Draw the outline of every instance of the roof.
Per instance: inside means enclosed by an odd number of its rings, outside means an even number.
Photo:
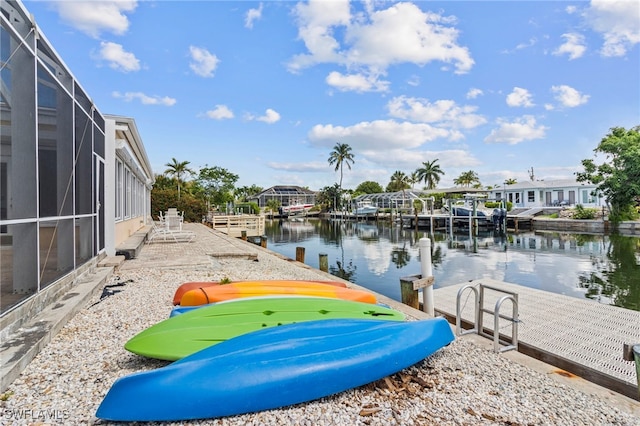
[[[274,186],[270,188],[264,190],[258,194],[251,197],[256,198],[265,195],[282,195],[280,196],[305,194],[310,195],[315,195],[316,191],[309,190],[309,189],[298,186],[293,185],[287,186],[282,185],[280,186]]]
[[[598,185],[584,182],[579,182],[574,179],[560,179],[558,180],[547,180],[549,181],[541,180],[519,182],[515,184],[495,187],[492,191],[500,191],[504,189],[512,191],[515,190],[519,190],[550,189],[558,189],[576,187],[594,188]]]

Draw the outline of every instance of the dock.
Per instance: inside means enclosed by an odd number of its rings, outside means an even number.
[[[456,304],[459,290],[467,285],[478,288],[481,284],[517,294],[518,324],[517,333],[518,343],[516,349],[520,352],[636,400],[640,399],[634,362],[624,361],[623,346],[640,342],[640,312],[557,294],[491,279],[480,279],[433,290],[436,315],[443,315],[452,323],[456,323]],[[468,288],[461,293],[460,301],[462,329],[474,328],[475,296],[474,291]],[[485,294],[483,308],[493,312],[497,300],[505,294],[488,290]],[[507,319],[499,319],[499,336],[508,342],[512,333],[513,322]],[[483,332],[493,336],[494,318],[493,313],[483,313]],[[502,304],[499,314],[501,318],[512,315],[512,302],[508,300]]]

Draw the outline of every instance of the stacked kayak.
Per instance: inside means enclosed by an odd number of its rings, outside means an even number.
[[[222,285],[245,283],[249,283],[261,285],[268,285],[273,286],[278,285],[285,286],[287,285],[302,286],[307,283],[317,283],[345,288],[346,286],[345,282],[333,281],[313,281],[291,280],[251,280],[249,281],[236,281],[229,283],[224,283],[211,281],[199,282],[187,282],[180,285],[174,294],[173,301],[173,305],[180,305],[182,297],[187,291],[192,290],[209,287],[214,287]]]
[[[167,360],[177,360],[208,347],[253,331],[292,323],[324,319],[346,318],[359,319],[381,319],[395,321],[404,321],[404,315],[396,310],[373,304],[329,298],[303,297],[264,297],[262,298],[244,298],[228,303],[217,303],[205,306],[180,315],[171,317],[148,328],[135,336],[125,344],[125,348],[131,352],[148,357]]]
[[[113,421],[180,421],[228,416],[282,407],[323,397],[377,380],[418,362],[455,340],[449,324],[442,318],[406,322],[403,313],[377,303],[374,294],[342,287],[342,283],[279,280],[242,282],[221,285],[217,283],[186,283],[175,292],[174,303],[179,298],[181,306],[176,307],[169,318],[138,333],[124,345],[127,350],[146,357],[175,361],[165,367],[122,377],[115,382],[98,408],[96,417]]]
[[[180,306],[196,306],[224,301],[238,298],[255,297],[270,295],[299,295],[334,298],[357,301],[368,303],[376,303],[376,298],[374,294],[366,291],[317,282],[307,281],[298,282],[292,281],[252,282],[248,281],[219,285],[206,286],[188,290],[181,295]]]
[[[313,400],[372,382],[413,365],[453,341],[454,337],[448,323],[442,317],[428,320],[403,322],[357,319],[333,319],[295,323],[248,333],[207,348],[159,369],[134,374],[118,379],[106,395],[96,413],[97,418],[114,421],[180,421],[228,416],[277,408]]]

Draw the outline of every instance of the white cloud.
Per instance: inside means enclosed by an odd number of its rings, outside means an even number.
[[[385,150],[401,148],[407,149],[416,148],[427,142],[440,138],[447,138],[456,133],[446,129],[437,128],[425,123],[398,122],[394,120],[377,120],[369,122],[361,122],[351,126],[315,125],[308,134],[309,141],[315,145],[323,147],[332,147],[337,140],[350,145],[354,151],[362,152],[368,150]]]
[[[415,87],[420,85],[420,80],[419,76],[415,75],[413,75],[407,80],[407,84]]]
[[[257,117],[249,113],[245,114],[245,120],[254,120],[264,122],[270,124],[272,124],[280,120],[281,117],[279,113],[269,107],[265,112],[265,115]]]
[[[258,20],[262,18],[263,3],[260,3],[259,7],[256,9],[249,9],[246,14],[245,21],[245,27],[251,29],[253,28],[253,24],[255,20]]]
[[[532,96],[528,90],[518,87],[514,87],[513,91],[506,97],[506,103],[511,107],[530,107],[535,106],[531,100]]]
[[[176,99],[168,97],[149,96],[141,92],[131,92],[121,93],[116,91],[112,93],[113,97],[125,100],[126,102],[130,102],[136,99],[140,101],[144,105],[155,105],[172,106],[176,103]]]
[[[131,13],[137,8],[137,1],[133,0],[119,0],[117,1],[56,1],[51,3],[57,10],[62,20],[66,22],[73,27],[94,38],[98,38],[102,32],[110,32],[117,35],[122,35],[129,29],[129,21],[125,13]]]
[[[110,68],[123,72],[140,71],[140,63],[133,53],[127,52],[124,50],[122,45],[111,42],[101,42],[98,54],[94,55],[94,59],[107,61]]]
[[[412,172],[423,162],[437,160],[439,165],[443,168],[465,168],[477,166],[481,162],[474,155],[467,150],[461,150],[426,151],[403,149],[389,150],[371,150],[358,153],[368,161],[386,168],[391,171],[398,170],[404,170],[408,172]]]
[[[234,118],[234,113],[225,105],[216,105],[214,109],[206,112],[206,116],[212,119],[218,120],[229,119]]]
[[[376,76],[357,74],[344,75],[336,71],[332,71],[327,77],[326,80],[327,84],[341,91],[372,92],[384,92],[388,90],[389,85],[389,81],[380,80]]]
[[[493,130],[484,140],[487,143],[505,143],[513,145],[524,141],[545,138],[546,127],[536,123],[535,117],[529,115],[525,115],[512,122],[500,119],[498,121],[499,127]]]
[[[586,46],[584,40],[584,36],[580,34],[576,33],[567,33],[562,35],[565,41],[562,45],[560,45],[557,49],[553,51],[553,55],[560,56],[564,54],[568,54],[570,60],[576,59],[581,57],[586,50]]]
[[[552,86],[551,91],[555,94],[555,98],[563,107],[567,107],[572,108],[586,103],[591,96],[582,94],[577,90],[569,86],[565,85],[561,85],[557,86]]]
[[[220,62],[216,55],[211,53],[206,49],[193,46],[189,46],[189,50],[190,56],[192,61],[189,66],[196,74],[202,77],[213,77],[218,64]]]
[[[324,63],[334,64],[345,67],[348,71],[347,78],[354,75],[374,76],[385,75],[388,67],[395,64],[410,63],[422,66],[432,62],[441,62],[454,68],[454,72],[460,74],[468,72],[474,64],[468,49],[457,44],[458,30],[451,25],[455,20],[435,13],[423,12],[413,3],[397,3],[386,9],[374,11],[375,2],[365,2],[365,11],[352,15],[347,1],[334,1],[312,0],[307,3],[298,3],[295,9],[299,37],[305,44],[307,52],[294,56],[287,66],[291,72],[298,72],[305,68]],[[361,77],[358,82],[344,83],[342,78],[338,83],[343,83],[342,87],[351,87],[356,83],[357,87],[380,91],[380,86],[376,84],[365,85],[368,80]],[[345,77],[341,73],[333,74],[328,81],[336,82],[337,77]]]
[[[392,99],[388,102],[387,107],[390,115],[394,117],[417,122],[432,123],[437,123],[443,127],[460,128],[473,128],[486,123],[486,119],[482,116],[474,113],[478,108],[474,106],[460,106],[451,100],[439,100],[432,103],[429,100],[420,98],[411,98],[404,96],[400,96]]]
[[[326,172],[328,169],[327,162],[300,162],[288,163],[274,162],[270,162],[266,164],[269,167],[276,170],[282,170],[292,172],[301,172],[305,173],[314,172]]]
[[[481,89],[473,88],[467,92],[466,97],[468,99],[474,99],[478,97],[478,96],[482,96],[484,93]]]
[[[594,31],[601,33],[604,40],[603,45],[600,51],[601,55],[607,57],[617,57],[626,55],[627,51],[640,42],[640,2],[636,1],[621,0],[617,1],[607,0],[592,0],[589,8],[585,11],[584,16],[587,23]]]

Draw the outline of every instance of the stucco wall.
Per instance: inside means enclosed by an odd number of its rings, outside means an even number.
[[[115,247],[119,246],[122,243],[126,240],[137,231],[144,226],[144,220],[142,216],[139,216],[134,218],[119,222],[116,223],[115,228]]]

